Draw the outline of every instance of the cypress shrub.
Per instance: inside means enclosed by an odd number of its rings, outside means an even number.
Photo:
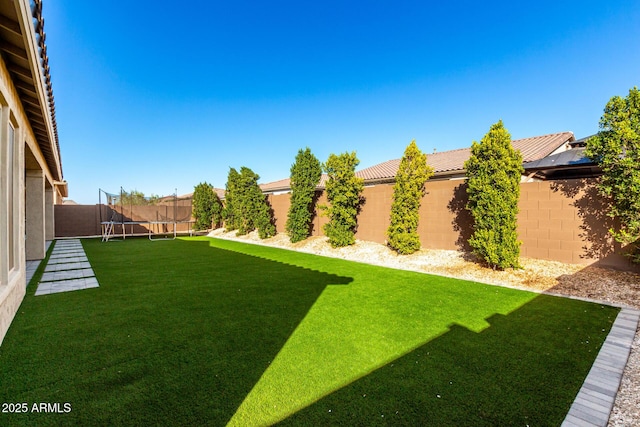
[[[427,164],[427,155],[421,152],[413,140],[407,147],[401,160],[394,185],[393,200],[390,219],[390,225],[387,231],[388,245],[394,250],[401,254],[411,254],[420,249],[420,240],[417,230],[419,219],[419,211],[421,200],[424,195],[424,184],[433,173],[433,169]]]
[[[237,235],[243,235],[248,233],[257,229],[260,238],[263,239],[275,235],[275,227],[272,220],[271,210],[266,198],[258,184],[259,176],[249,168],[242,166],[240,172],[237,183],[235,202],[239,211],[238,230]]]
[[[225,201],[223,211],[223,217],[226,231],[238,230],[239,229],[242,216],[238,198],[239,194],[239,183],[240,175],[235,168],[230,168],[225,188]]]
[[[471,156],[464,165],[467,175],[467,191],[469,199],[467,206],[474,219],[473,233],[469,243],[474,253],[494,269],[519,268],[520,242],[517,237],[517,224],[518,202],[520,191],[520,181],[523,170],[521,153],[512,147],[510,134],[504,127],[501,120],[491,127],[480,143],[474,141],[471,148]]]
[[[322,172],[322,168],[318,159],[312,153],[308,147],[304,150],[300,149],[296,157],[295,162],[291,167],[290,173],[291,193],[291,202],[285,227],[289,235],[290,241],[293,243],[301,241],[308,237],[310,225],[313,214],[313,202],[316,189],[321,177]]]
[[[363,179],[355,176],[355,169],[359,163],[355,152],[338,155],[331,154],[323,167],[328,176],[326,185],[327,199],[331,205],[323,207],[330,220],[324,227],[324,231],[327,236],[332,247],[344,247],[355,243],[355,233],[357,225],[357,215],[362,202],[361,193],[364,186]]]
[[[212,224],[219,222],[222,205],[220,200],[214,190],[212,185],[205,182],[195,185],[193,196],[193,215],[195,219],[194,230],[206,230],[212,227]]]
[[[620,223],[618,227],[610,229],[610,233],[617,242],[627,245],[625,253],[633,263],[640,263],[640,91],[635,86],[624,99],[618,96],[612,97],[606,105],[599,124],[600,129],[597,135],[587,140],[586,154],[602,168],[603,175],[598,185],[599,193],[605,197],[610,202],[607,208],[607,215],[618,219]]]

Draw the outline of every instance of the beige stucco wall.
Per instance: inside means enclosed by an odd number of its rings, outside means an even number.
[[[24,193],[24,148],[20,142],[23,134],[22,128],[26,125],[24,118],[20,113],[20,105],[14,90],[8,79],[9,75],[4,63],[0,57],[0,215],[0,344],[3,339],[25,293],[24,219],[24,206],[23,197],[19,196]],[[9,129],[10,123],[15,131],[12,159],[9,155]],[[8,176],[12,170],[12,177]]]
[[[45,183],[44,172],[41,170],[28,170],[26,174],[25,193],[26,210],[25,227],[26,231],[25,240],[25,246],[26,260],[36,260],[43,259],[45,255],[46,234],[45,231]]]
[[[45,208],[46,203],[52,203],[56,195],[46,196],[45,187],[54,190],[54,181],[25,114],[19,97],[5,63],[0,56],[0,178],[0,246],[0,343],[1,343],[25,294],[26,282],[26,256],[25,235],[30,235],[30,259],[42,259],[45,254],[45,239],[52,234],[54,221],[52,207]],[[14,128],[14,158],[9,160],[8,153],[9,125]],[[28,215],[33,221],[34,227],[28,226],[26,219]],[[10,264],[10,250],[14,255],[13,267]],[[52,231],[47,235],[47,217]],[[25,175],[29,175],[29,186],[25,179]],[[14,172],[11,180],[9,176],[9,170]],[[33,194],[30,187],[33,185],[36,190]],[[13,182],[13,188],[9,188],[9,182]],[[12,233],[9,227],[13,224]],[[26,205],[25,200],[31,201]]]

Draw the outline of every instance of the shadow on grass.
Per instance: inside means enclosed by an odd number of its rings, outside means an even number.
[[[616,308],[587,303],[542,295],[507,315],[495,315],[488,319],[491,326],[479,333],[454,325],[444,334],[396,360],[290,416],[278,425],[487,425],[560,425],[590,368],[617,314]]]
[[[549,296],[530,297],[515,291],[430,276],[372,267],[358,273],[346,262],[250,245],[212,241],[203,239],[150,242],[144,238],[118,243],[82,242],[100,283],[100,289],[26,298],[0,350],[0,396],[3,402],[69,402],[74,410],[65,414],[9,414],[6,425],[225,425],[263,380],[295,336],[308,337],[319,357],[328,342],[345,347],[344,335],[363,334],[362,346],[346,349],[372,357],[383,328],[375,323],[393,321],[389,342],[411,327],[419,340],[382,367],[356,374],[358,379],[335,391],[318,394],[319,400],[295,413],[287,412],[278,419],[289,425],[476,425],[559,424],[584,379],[618,311],[614,308]],[[495,307],[518,307],[490,317],[477,333],[456,324],[440,335],[450,320],[430,339],[423,323],[411,320],[411,314],[447,311],[445,319],[455,319],[458,312],[473,311],[469,324],[498,311],[482,301],[500,290],[495,299],[508,301]],[[305,384],[301,377],[287,376],[275,384]],[[339,304],[348,292],[355,294],[351,305]],[[295,349],[303,362],[309,359],[305,347]],[[411,286],[392,286],[391,277],[398,282],[411,281]],[[355,278],[354,286],[327,288],[330,284],[349,284]],[[312,325],[302,335],[300,325]],[[318,316],[324,308],[328,321]],[[267,392],[283,394],[277,387]]]
[[[128,239],[123,243],[112,244],[84,240],[85,249],[100,284],[99,289],[26,298],[3,344],[0,353],[1,402],[70,402],[73,411],[63,414],[11,414],[10,425],[41,425],[225,425],[327,286],[349,284],[352,279],[209,246],[209,241],[162,241],[149,243],[147,239]]]

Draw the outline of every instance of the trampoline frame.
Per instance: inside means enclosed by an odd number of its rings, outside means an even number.
[[[167,197],[173,197],[173,220],[149,220],[125,221],[123,201],[124,190],[121,186],[118,204],[110,203],[111,197],[116,198],[116,195],[107,192],[99,188],[99,208],[102,241],[105,242],[119,239],[124,240],[128,237],[148,236],[149,240],[173,240],[178,236],[177,224],[188,224],[188,231],[184,232],[192,236],[193,232],[192,225],[196,221],[192,220],[176,220],[177,212],[177,192]],[[107,221],[103,219],[102,204],[102,195],[103,191],[107,195],[106,206],[110,207],[112,211],[111,218]],[[145,226],[148,232],[142,233],[135,233],[133,227],[137,225]],[[121,232],[115,234],[115,228],[118,224],[121,228]],[[133,211],[133,203],[129,206],[131,214]],[[127,226],[130,226],[130,232],[126,233]],[[171,224],[173,230],[168,230]],[[119,221],[115,216],[120,215]],[[153,237],[158,235],[166,237]],[[119,206],[120,212],[117,211]]]

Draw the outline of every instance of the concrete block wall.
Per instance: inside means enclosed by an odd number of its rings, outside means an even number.
[[[287,218],[288,211],[290,207],[290,192],[285,194],[281,194],[275,195],[272,194],[267,197],[267,199],[274,213],[274,219],[277,233],[281,233],[286,231],[285,227]]]
[[[100,217],[100,205],[54,205],[55,227],[55,237],[61,237],[97,236],[101,234]],[[106,215],[103,209],[103,214]]]
[[[178,221],[191,218],[191,206],[167,206],[163,205],[153,206],[135,206],[114,210],[104,205],[55,205],[55,237],[68,237],[96,236],[101,235],[101,221],[109,221],[115,212],[118,222],[124,214],[124,221],[162,221],[173,218],[175,212]],[[167,232],[173,230],[172,226],[168,227],[159,225],[126,225],[128,233],[148,233],[150,226],[153,232]],[[178,232],[185,232],[189,230],[189,224],[179,223],[176,228]],[[120,226],[116,226],[115,233],[122,234]]]
[[[593,264],[628,270],[638,270],[620,253],[622,248],[612,240],[607,231],[614,223],[605,215],[603,199],[598,195],[594,180],[571,180],[522,183],[519,206],[518,229],[522,256],[532,258],[589,265]],[[427,181],[420,211],[419,233],[423,249],[470,250],[467,242],[472,233],[473,220],[466,206],[467,200],[466,185],[463,180]],[[393,183],[365,186],[362,194],[364,201],[358,217],[357,239],[385,244],[393,193]],[[97,206],[56,206],[56,237],[100,234],[99,213]],[[284,232],[290,201],[290,194],[268,195],[278,233]],[[322,228],[330,220],[317,208],[312,223],[311,236],[320,236],[324,234]],[[328,204],[325,192],[317,192],[316,206]],[[141,207],[140,212],[130,212],[135,220],[145,207]]]
[[[519,207],[518,224],[519,237],[522,242],[521,251],[522,256],[533,258],[580,264],[596,264],[601,266],[631,270],[637,269],[621,253],[623,249],[620,244],[614,241],[607,230],[618,225],[605,214],[606,202],[598,193],[595,180],[574,179],[570,180],[522,183]]]
[[[358,225],[356,238],[361,240],[382,243],[386,242],[386,233],[390,223],[390,212],[392,203],[393,189],[393,184],[380,184],[364,187],[362,195],[364,202],[361,207],[361,210],[358,216]]]
[[[418,228],[422,246],[427,249],[464,250],[469,250],[466,240],[471,234],[471,216],[465,207],[467,202],[466,187],[463,180],[447,180],[445,181],[430,181],[425,186],[425,195],[422,200],[420,210],[420,220]]]
[[[532,258],[588,265],[594,264],[601,266],[629,270],[637,270],[621,252],[622,248],[608,235],[608,229],[615,224],[605,215],[603,199],[597,194],[594,180],[573,179],[569,180],[522,183],[519,206],[518,227],[522,256]],[[470,250],[467,241],[473,231],[472,227],[473,221],[469,211],[465,208],[467,201],[466,186],[463,180],[427,181],[420,211],[420,221],[418,230],[422,245],[425,249]],[[357,239],[385,244],[393,193],[393,183],[365,187],[362,194],[365,200],[358,218]],[[278,232],[284,231],[284,224],[288,210],[288,193],[269,197],[278,227]],[[323,235],[322,227],[329,219],[323,216],[316,216],[313,236]],[[324,193],[318,203],[327,203]]]

